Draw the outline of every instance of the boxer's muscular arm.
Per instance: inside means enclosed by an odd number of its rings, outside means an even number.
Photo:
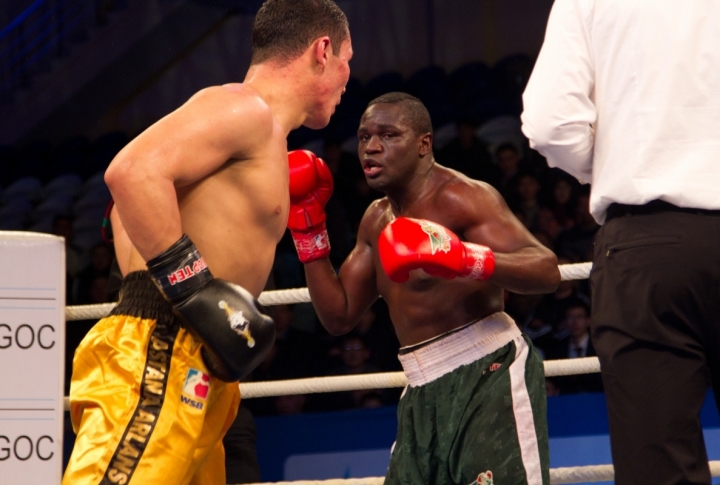
[[[129,238],[145,261],[150,260],[181,238],[182,230],[175,188],[185,186],[202,179],[220,167],[230,159],[243,159],[252,156],[271,136],[273,121],[268,107],[258,97],[246,92],[231,91],[223,87],[214,87],[200,91],[181,107],[154,124],[125,147],[111,163],[105,175],[105,180],[112,193],[120,218]]]
[[[372,224],[377,216],[372,205],[366,212],[359,227],[356,246],[344,262],[337,276],[328,258],[320,259],[304,265],[306,278],[312,302],[322,324],[331,335],[339,335],[349,332],[356,324],[358,320],[369,308],[378,297],[372,244],[370,238]]]
[[[524,294],[549,293],[556,289],[560,281],[557,259],[555,255],[538,241],[532,235],[512,213],[502,197],[497,191],[488,184],[472,183],[457,183],[443,191],[442,203],[464,221],[458,221],[459,227],[465,227],[462,237],[468,241],[490,247],[495,254],[495,271],[489,281],[512,292]]]

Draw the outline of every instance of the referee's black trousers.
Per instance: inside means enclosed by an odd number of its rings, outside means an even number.
[[[617,485],[711,484],[711,480],[699,414],[709,387],[714,387],[716,402],[720,403],[720,240],[720,212],[680,209],[662,202],[655,201],[643,206],[625,206],[613,204],[608,212],[608,219],[596,236],[593,266],[590,279],[592,291],[592,339],[600,359],[609,415],[611,447]]]

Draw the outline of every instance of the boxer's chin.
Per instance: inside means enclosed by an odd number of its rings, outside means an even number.
[[[316,130],[324,128],[329,124],[331,116],[334,112],[334,108],[329,112],[325,112],[318,110],[318,112],[311,113],[306,119],[304,123],[305,127]]]

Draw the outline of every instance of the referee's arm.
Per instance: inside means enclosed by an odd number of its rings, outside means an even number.
[[[546,157],[549,165],[560,168],[573,175],[582,183],[590,183],[592,176],[594,133],[593,124],[597,119],[597,112],[591,96],[594,87],[595,65],[587,26],[589,15],[588,6],[579,4],[577,0],[556,0],[552,8],[543,45],[523,96],[522,131],[529,140],[530,146]]]

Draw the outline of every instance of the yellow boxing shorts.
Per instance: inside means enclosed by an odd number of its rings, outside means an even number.
[[[200,343],[179,324],[169,305],[154,285],[146,271],[131,273],[124,279],[119,303],[110,315],[97,323],[82,341],[74,356],[70,395],[70,414],[77,437],[62,485],[92,484],[171,485],[225,485],[225,468],[222,438],[235,418],[240,401],[239,384],[219,381],[210,375],[202,359]]]

